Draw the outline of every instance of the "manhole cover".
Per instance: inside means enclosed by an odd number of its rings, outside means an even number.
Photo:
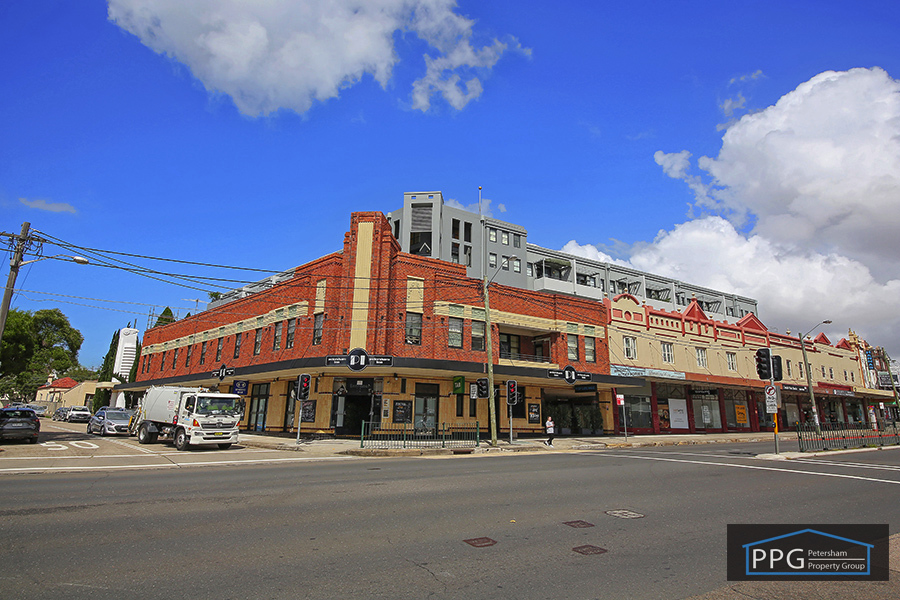
[[[490,538],[484,537],[464,540],[464,542],[474,547],[478,548],[487,547],[495,545],[498,542]]]
[[[575,528],[585,528],[594,527],[594,524],[581,520],[565,522],[562,524]]]
[[[626,519],[633,519],[642,518],[646,515],[628,510],[620,509],[618,510],[614,510],[606,511],[605,514],[619,518]]]
[[[602,554],[607,552],[607,550],[596,546],[590,545],[583,545],[572,549],[573,551],[583,555],[597,555]]]

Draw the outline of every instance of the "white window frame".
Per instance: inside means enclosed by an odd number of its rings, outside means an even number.
[[[663,362],[669,364],[674,364],[675,360],[674,348],[674,344],[670,342],[661,342],[661,353]]]
[[[623,348],[626,359],[633,360],[637,360],[637,350],[636,337],[630,336],[623,336]]]
[[[697,347],[695,348],[698,367],[703,368],[708,368],[708,364],[706,348]]]

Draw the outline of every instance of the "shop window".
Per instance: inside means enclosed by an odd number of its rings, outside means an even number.
[[[472,321],[471,326],[471,349],[474,351],[484,351],[485,347],[485,322],[481,321]]]
[[[726,352],[726,357],[727,367],[729,371],[737,371],[737,360],[736,353],[732,352]]]
[[[661,342],[661,348],[662,362],[672,364],[675,362],[674,349],[674,344],[667,342]]]
[[[697,365],[701,368],[707,368],[707,353],[705,348],[696,348]]]
[[[262,337],[263,329],[258,327],[255,331],[255,336],[253,354],[255,356],[260,354],[261,348]]]
[[[422,314],[409,312],[406,314],[405,333],[405,343],[412,345],[421,345],[422,321]]]
[[[448,346],[455,348],[463,348],[463,321],[461,318],[449,317],[448,322]]]
[[[585,362],[596,362],[595,338],[591,337],[585,337]]]
[[[278,351],[281,347],[282,336],[283,322],[280,321],[275,324],[274,328],[273,343],[273,351]]]
[[[637,359],[637,355],[636,338],[629,336],[623,336],[623,346],[626,360],[627,359],[633,360]]]

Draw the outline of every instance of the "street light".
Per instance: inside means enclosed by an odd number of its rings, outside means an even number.
[[[80,256],[57,255],[37,258],[29,261],[22,261],[26,246],[29,239],[29,233],[30,223],[25,222],[23,226],[21,235],[17,239],[16,246],[13,252],[10,262],[10,271],[2,302],[0,306],[0,343],[2,343],[3,334],[5,329],[9,308],[19,269],[21,266],[49,259],[55,259],[60,258],[74,262],[81,265],[89,264],[88,259]]]
[[[826,324],[831,324],[832,320],[825,320],[817,324],[806,333],[800,336],[801,347],[805,371],[811,403],[813,418],[816,427],[819,428],[819,419],[816,404],[811,375],[811,365],[809,365],[804,341],[807,336],[820,326]]]

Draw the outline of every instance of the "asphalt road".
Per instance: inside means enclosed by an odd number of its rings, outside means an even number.
[[[726,525],[730,523],[888,523],[894,533],[900,525],[900,449],[798,461],[764,461],[753,458],[757,444],[702,447],[407,459],[358,459],[335,462],[265,463],[184,469],[0,475],[0,598],[428,598],[641,598],[734,597],[738,590],[750,597],[900,598],[897,582],[821,584],[799,596],[788,583],[754,597],[752,587],[726,582]]]

